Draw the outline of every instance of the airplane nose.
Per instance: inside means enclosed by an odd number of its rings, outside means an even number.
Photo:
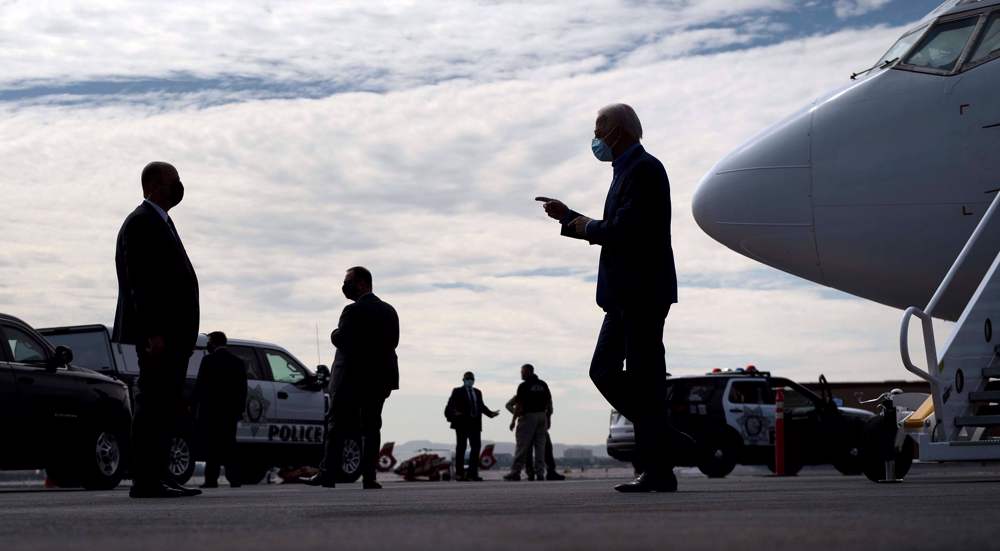
[[[739,253],[782,270],[816,281],[821,279],[818,253],[816,246],[811,195],[811,111],[805,111],[776,125],[753,138],[718,163],[701,181],[693,199],[693,215],[699,226],[711,237]]]

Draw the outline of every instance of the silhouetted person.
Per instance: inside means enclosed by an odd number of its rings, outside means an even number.
[[[492,418],[498,416],[500,412],[491,410],[484,403],[481,391],[474,387],[475,379],[473,372],[466,372],[463,376],[463,386],[454,388],[445,408],[445,416],[456,433],[456,441],[455,468],[457,480],[482,481],[478,474],[481,444],[482,416],[486,416]],[[469,466],[467,474],[464,468],[464,460],[467,442],[469,447]]]
[[[666,417],[665,392],[666,371],[663,332],[666,317],[672,304],[677,302],[677,283],[670,235],[671,209],[669,181],[663,165],[640,145],[642,126],[633,109],[623,103],[602,108],[596,120],[592,150],[597,159],[613,164],[613,178],[606,200],[602,219],[591,219],[571,210],[558,200],[543,198],[546,213],[561,222],[563,235],[601,246],[597,288],[597,303],[606,313],[590,369],[590,377],[611,405],[634,423],[637,452],[636,468],[643,473],[633,481],[615,488],[624,492],[675,491],[677,483],[666,449],[667,438],[681,443],[685,438],[671,428]]]
[[[221,465],[225,465],[226,477],[232,487],[241,486],[239,468],[234,457],[238,422],[242,417],[247,399],[247,374],[244,362],[227,350],[227,336],[221,332],[208,333],[207,355],[202,359],[197,378],[194,393],[194,403],[196,410],[196,421],[205,453],[204,488],[217,488]]]
[[[532,364],[524,364],[521,369],[522,382],[519,386],[515,397],[514,416],[517,424],[515,433],[516,447],[514,461],[509,473],[504,476],[504,480],[515,481],[520,480],[520,472],[528,460],[528,450],[533,449],[534,472],[537,480],[544,480],[545,467],[544,458],[549,414],[552,410],[552,398],[547,384],[536,376]]]
[[[125,219],[117,238],[116,263],[119,290],[113,335],[113,341],[135,345],[140,371],[132,428],[131,497],[176,497],[199,494],[200,490],[185,488],[172,482],[167,473],[169,442],[174,431],[189,359],[196,343],[199,325],[199,303],[198,280],[175,227],[167,213],[182,201],[184,189],[176,169],[167,163],[152,162],[143,169],[141,179],[145,200]]]
[[[331,334],[331,340],[336,350],[329,390],[331,406],[326,439],[325,454],[320,473],[310,484],[333,487],[342,465],[342,444],[344,437],[359,430],[363,440],[361,464],[364,489],[381,489],[376,479],[383,406],[391,391],[399,388],[398,359],[395,351],[399,340],[399,318],[392,306],[378,298],[372,291],[372,274],[364,267],[354,267],[347,270],[342,289],[345,296],[354,302],[344,308],[337,328]]]

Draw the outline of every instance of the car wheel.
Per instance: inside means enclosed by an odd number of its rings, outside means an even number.
[[[702,458],[697,468],[709,478],[723,478],[732,472],[736,466],[740,447],[738,436],[728,429],[709,437],[702,445]]]
[[[108,490],[117,487],[127,471],[127,437],[124,432],[111,429],[87,429],[73,445],[70,452],[59,461],[47,467],[46,475],[50,482],[59,487],[82,487],[89,490]]]
[[[183,435],[177,435],[172,438],[170,443],[168,455],[168,474],[175,483],[183,485],[191,479],[195,469],[195,463],[190,438]]]
[[[854,476],[861,475],[864,471],[862,461],[860,455],[860,445],[851,447],[838,458],[833,464],[834,467],[837,471],[846,476]]]
[[[891,459],[894,463],[894,472],[890,474],[897,480],[902,480],[908,473],[915,455],[916,445],[910,436],[905,436],[901,449],[897,451],[892,444],[895,437],[895,426],[888,426],[881,417],[876,417],[869,420],[866,424],[860,455],[863,472],[868,479],[874,482],[883,482],[886,477],[886,461]]]
[[[341,446],[342,452],[342,459],[340,472],[338,473],[337,482],[351,483],[356,481],[361,477],[362,471],[361,467],[362,445],[362,438],[351,436],[344,438]]]

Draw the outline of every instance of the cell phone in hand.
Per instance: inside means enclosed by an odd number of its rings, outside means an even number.
[[[553,199],[542,196],[539,196],[535,197],[535,200],[541,202],[550,202],[555,200]]]

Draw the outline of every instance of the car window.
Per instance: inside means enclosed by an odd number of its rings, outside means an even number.
[[[249,380],[269,380],[259,364],[255,350],[252,348],[240,346],[227,346],[227,350],[244,362],[247,372],[247,376]]]
[[[73,364],[95,370],[112,370],[113,363],[106,334],[102,331],[87,331],[85,332],[56,334],[46,335],[46,339],[54,346],[65,346],[73,351]]]
[[[40,343],[37,339],[20,329],[12,326],[3,326],[3,332],[13,361],[23,363],[45,363],[48,358],[48,353],[44,345]]]
[[[680,397],[688,402],[710,402],[716,390],[716,385],[711,382],[695,382],[689,384]]]
[[[737,404],[762,404],[773,403],[772,399],[769,403],[768,399],[771,395],[770,390],[764,381],[734,381],[730,387],[729,398],[730,403]]]
[[[293,384],[301,381],[305,378],[305,374],[299,366],[290,358],[286,355],[280,352],[272,350],[265,350],[264,353],[274,381]]]
[[[969,66],[977,65],[994,58],[1000,56],[1000,12],[994,14],[986,25],[981,36],[966,65]]]
[[[816,407],[812,399],[798,390],[786,384],[787,385],[774,387],[775,389],[780,388],[784,391],[784,409],[799,408],[809,408]]]
[[[907,65],[949,72],[953,70],[970,39],[980,17],[976,16],[940,24],[932,28],[905,61]]]

